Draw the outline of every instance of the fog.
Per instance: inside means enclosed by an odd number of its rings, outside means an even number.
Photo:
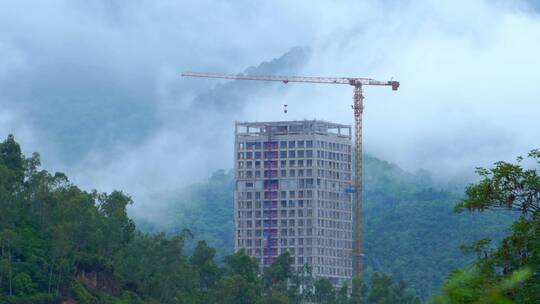
[[[537,2],[513,1],[318,1],[226,2],[216,1],[59,1],[7,1],[0,4],[0,135],[14,133],[27,154],[39,150],[46,170],[66,172],[76,184],[105,191],[119,189],[130,193],[138,203],[134,211],[148,210],[153,193],[173,190],[208,177],[214,170],[233,168],[233,129],[235,120],[248,121],[307,119],[315,118],[352,124],[352,88],[346,86],[236,82],[180,78],[180,72],[187,70],[238,73],[251,67],[250,72],[287,75],[371,77],[382,80],[398,79],[402,84],[399,91],[393,93],[389,88],[367,87],[364,121],[364,149],[369,154],[395,163],[407,170],[427,169],[440,181],[463,181],[471,177],[475,167],[499,160],[510,160],[540,146],[540,115],[538,76],[540,65],[540,21]],[[283,113],[283,104],[288,104],[288,114]]]

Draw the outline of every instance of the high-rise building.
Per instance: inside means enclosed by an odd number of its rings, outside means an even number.
[[[279,254],[289,251],[294,260],[295,269],[300,270],[306,265],[310,265],[314,277],[327,277],[337,288],[346,282],[350,286],[352,275],[352,248],[353,242],[351,176],[352,160],[351,126],[316,120],[301,121],[257,122],[237,122],[235,128],[235,161],[236,183],[234,204],[235,214],[235,249],[244,248],[248,255],[255,257],[261,265],[266,266],[271,264]]]

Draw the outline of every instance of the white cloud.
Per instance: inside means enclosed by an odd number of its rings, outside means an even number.
[[[380,88],[366,88],[366,109],[364,119],[365,148],[367,152],[395,162],[411,170],[422,168],[430,169],[440,178],[455,177],[472,172],[474,167],[488,164],[501,159],[514,159],[516,155],[525,154],[529,149],[540,146],[540,111],[538,79],[537,73],[540,68],[540,38],[540,21],[538,17],[505,3],[496,6],[491,2],[476,1],[467,3],[431,1],[424,5],[400,6],[398,10],[380,10],[377,19],[371,18],[369,25],[349,19],[351,29],[362,23],[362,29],[343,40],[318,42],[314,47],[314,57],[304,73],[326,76],[354,76],[379,78],[384,81],[394,77],[403,84],[398,92]],[[352,92],[350,88],[328,88],[321,86],[295,86],[285,99],[296,118],[317,117],[352,123],[351,101]],[[359,20],[364,20],[362,12],[358,11]],[[264,116],[259,109],[256,116]]]
[[[540,145],[539,92],[537,73],[540,67],[540,19],[517,1],[320,1],[226,2],[207,0],[192,2],[179,1],[97,2],[57,0],[42,4],[31,1],[3,2],[0,6],[0,88],[9,84],[9,96],[0,93],[1,104],[17,109],[17,115],[5,114],[0,119],[0,132],[14,130],[19,138],[40,149],[50,170],[64,170],[84,187],[104,190],[121,189],[133,194],[136,200],[145,200],[150,193],[180,186],[194,179],[202,179],[215,169],[232,167],[233,120],[322,119],[352,124],[351,101],[352,89],[347,87],[289,84],[285,91],[274,87],[253,92],[243,109],[222,116],[218,109],[200,106],[200,112],[190,113],[202,122],[201,126],[189,126],[182,116],[192,108],[193,97],[215,85],[213,81],[180,79],[178,75],[183,69],[234,73],[280,55],[298,44],[312,47],[313,56],[302,72],[306,75],[337,76],[365,76],[386,80],[393,77],[403,84],[397,93],[385,88],[366,88],[366,107],[364,125],[365,151],[413,170],[424,168],[434,171],[436,178],[451,178],[472,172],[472,168],[502,159],[510,159]],[[53,103],[67,91],[90,98],[78,102],[91,104],[99,98],[120,95],[110,106],[125,105],[120,117],[96,125],[92,117],[106,115],[110,109],[103,106],[88,109],[80,118],[82,128],[103,129],[90,141],[95,142],[73,162],[65,162],[50,155],[68,144],[34,135],[42,130],[34,122],[41,108],[57,107],[60,112],[74,114],[65,103]],[[40,94],[24,96],[26,103],[18,104],[12,85],[18,82]],[[115,122],[131,118],[136,122],[119,132]],[[152,126],[135,140],[123,138],[145,129]],[[283,103],[289,104],[289,114],[282,114]],[[134,110],[140,103],[152,110]],[[10,75],[14,67],[25,72]],[[107,136],[112,137],[104,147],[100,145]]]

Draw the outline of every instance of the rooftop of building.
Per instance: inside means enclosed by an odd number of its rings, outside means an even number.
[[[277,121],[271,122],[236,122],[235,129],[236,135],[267,135],[270,133],[274,135],[314,134],[333,134],[341,137],[351,137],[351,126],[349,125],[330,122],[322,120],[312,119],[314,120]]]

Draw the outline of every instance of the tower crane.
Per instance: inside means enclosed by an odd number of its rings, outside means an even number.
[[[400,85],[399,81],[380,81],[369,78],[329,77],[313,77],[291,76],[263,75],[211,73],[193,72],[184,72],[181,76],[188,77],[195,77],[240,80],[268,81],[281,82],[286,84],[290,82],[349,85],[354,87],[353,101],[352,110],[353,108],[355,123],[354,133],[355,139],[355,165],[354,196],[355,200],[354,211],[355,217],[354,232],[355,238],[354,257],[354,273],[356,278],[362,278],[362,176],[362,120],[364,96],[363,91],[363,86],[390,86],[393,91],[397,91]]]

